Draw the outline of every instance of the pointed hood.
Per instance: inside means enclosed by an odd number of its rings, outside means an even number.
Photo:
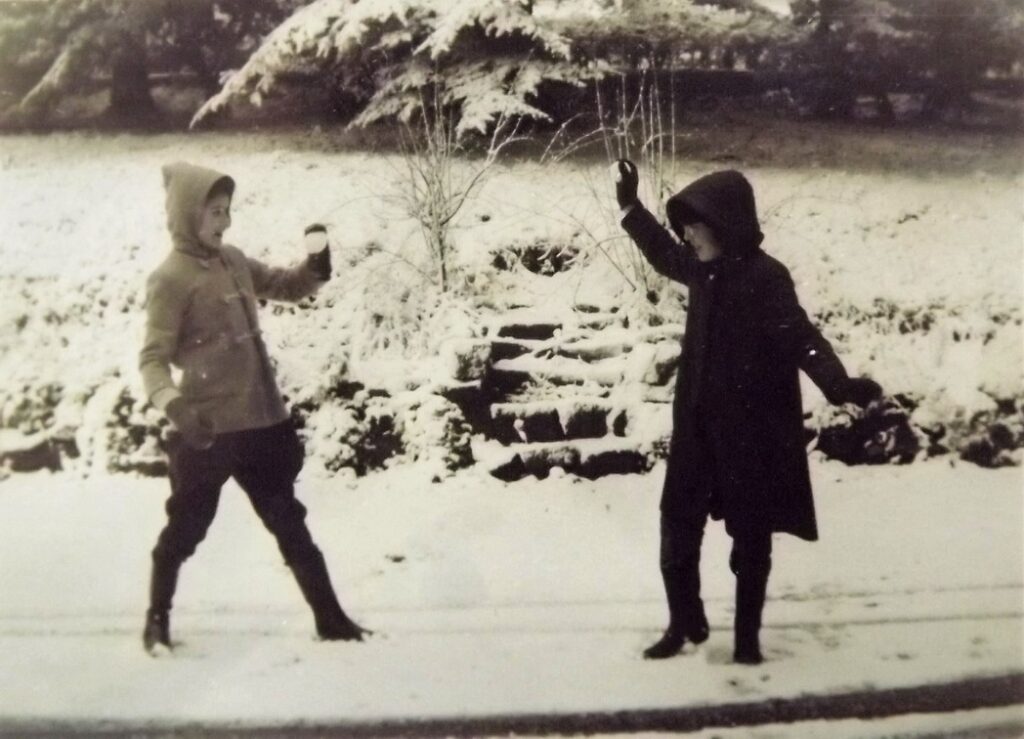
[[[234,181],[228,176],[210,169],[182,162],[176,162],[162,167],[166,201],[167,224],[175,248],[197,256],[209,256],[212,250],[199,242],[198,233],[201,215],[210,191],[215,184],[226,181],[228,194],[234,194]]]
[[[741,257],[757,251],[763,239],[757,216],[753,190],[748,180],[740,172],[733,170],[712,172],[696,180],[668,200],[666,210],[670,225],[679,237],[683,238],[683,224],[699,220],[711,226],[727,257]]]

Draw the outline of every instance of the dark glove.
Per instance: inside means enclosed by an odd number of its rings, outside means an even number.
[[[613,167],[613,174],[615,182],[617,200],[620,208],[625,208],[636,203],[638,199],[638,190],[639,180],[638,171],[635,164],[626,159],[618,159]]]
[[[866,377],[846,378],[837,389],[835,403],[853,403],[860,407],[865,407],[882,396],[882,387],[876,382]]]
[[[181,396],[171,399],[165,409],[165,413],[179,432],[186,443],[193,448],[203,450],[210,448],[216,439],[212,422],[197,410]]]
[[[329,280],[331,275],[331,259],[326,227],[321,224],[317,223],[307,227],[304,232],[307,254],[307,264],[322,282]]]

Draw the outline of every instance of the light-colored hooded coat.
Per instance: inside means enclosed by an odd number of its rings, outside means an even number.
[[[217,434],[266,427],[286,420],[289,415],[280,395],[258,321],[257,298],[296,301],[315,292],[323,282],[306,262],[291,269],[272,268],[246,256],[233,245],[214,249],[200,243],[197,235],[202,211],[212,186],[225,179],[233,193],[234,181],[221,173],[184,163],[175,163],[163,167],[168,228],[172,236],[173,250],[148,279],[146,304],[147,318],[145,341],[140,354],[140,370],[149,400],[162,411],[173,398],[182,396],[211,421]],[[182,369],[180,385],[173,381],[171,364]]]

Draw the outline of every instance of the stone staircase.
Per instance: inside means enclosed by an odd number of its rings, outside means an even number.
[[[678,332],[670,328],[641,335],[629,329],[626,317],[577,307],[569,327],[523,309],[513,311],[496,320],[488,334],[487,359],[477,380],[451,390],[447,396],[461,406],[476,435],[472,453],[497,478],[511,482],[530,475],[543,479],[556,470],[592,479],[606,475],[644,472],[654,463],[657,436],[646,422],[650,415],[665,417],[671,396],[671,381],[678,354]],[[638,409],[645,409],[640,418],[634,417]]]

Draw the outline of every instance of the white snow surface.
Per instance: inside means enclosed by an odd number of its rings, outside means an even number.
[[[0,584],[0,721],[122,721],[158,725],[185,722],[245,725],[695,706],[919,685],[1020,671],[1024,665],[1024,526],[1020,469],[990,470],[931,461],[907,467],[847,468],[831,462],[813,464],[823,540],[812,544],[777,535],[762,638],[767,661],[759,668],[731,665],[733,580],[727,566],[729,540],[719,524],[710,524],[704,547],[703,592],[713,632],[708,642],[663,662],[643,661],[639,651],[658,636],[666,617],[657,565],[657,503],[663,464],[646,476],[612,476],[593,482],[564,477],[505,484],[471,469],[433,486],[421,466],[407,465],[356,481],[305,474],[298,486],[315,537],[324,551],[343,604],[359,622],[377,632],[366,644],[314,641],[312,620],[275,547],[233,482],[225,486],[221,508],[208,538],[184,567],[172,619],[176,651],[166,660],[147,657],[140,642],[151,547],[162,524],[166,481],[122,476],[20,475],[0,483]],[[936,726],[937,717],[921,716],[919,726]]]
[[[402,211],[394,186],[403,165],[389,156],[297,149],[272,137],[59,135],[0,138],[0,391],[13,404],[23,388],[58,383],[66,389],[54,425],[77,429],[81,469],[0,478],[0,720],[178,722],[256,724],[671,707],[918,685],[1024,669],[1024,523],[1021,468],[987,470],[937,459],[902,467],[847,468],[811,457],[822,542],[778,538],[764,630],[765,666],[731,665],[732,581],[725,533],[713,524],[705,541],[704,592],[713,631],[709,642],[665,663],[644,662],[639,651],[659,635],[666,617],[657,565],[657,504],[664,464],[643,476],[613,476],[592,482],[560,474],[505,485],[478,466],[433,483],[437,463],[427,455],[365,478],[327,473],[321,465],[349,421],[342,408],[324,405],[311,420],[310,458],[298,488],[345,607],[378,635],[361,645],[314,642],[312,621],[285,566],[239,490],[229,483],[208,539],[184,569],[171,625],[179,646],[169,659],[151,660],[140,646],[151,547],[162,524],[167,481],[106,474],[105,430],[123,387],[139,392],[136,368],[144,277],[168,250],[159,165],[182,158],[226,171],[239,181],[229,241],[271,264],[289,264],[303,258],[302,228],[315,220],[329,225],[337,273],[310,308],[266,306],[261,318],[283,387],[294,397],[311,398],[340,377],[393,391],[396,403],[422,404],[421,417],[440,418],[416,390],[450,374],[449,347],[474,337],[514,305],[574,332],[577,303],[628,317],[638,336],[653,335],[649,348],[603,359],[624,380],[647,373],[662,334],[678,330],[682,312],[674,299],[650,309],[624,282],[636,253],[619,232],[603,163],[499,166],[457,222],[454,234],[463,297],[439,296],[415,275],[424,262],[417,227]],[[764,221],[767,249],[791,268],[804,306],[817,315],[852,373],[866,372],[894,391],[922,397],[921,418],[964,418],[1021,394],[1022,181],[973,171],[937,180],[906,173],[749,168]],[[490,268],[494,252],[537,244],[575,247],[585,267],[549,276]],[[870,735],[943,725],[934,715],[861,726],[844,721],[835,734],[806,724],[807,736]],[[668,407],[655,419],[628,380],[610,403],[625,406],[642,433],[667,430]],[[409,445],[428,450],[437,431],[427,421]],[[616,327],[586,349],[615,346],[629,336]],[[928,330],[897,330],[906,315],[930,317]],[[957,721],[1000,722],[1018,710],[957,717]],[[680,184],[710,168],[690,162],[679,173]],[[654,311],[663,321],[658,331],[643,322]],[[811,390],[807,408],[823,404]]]

